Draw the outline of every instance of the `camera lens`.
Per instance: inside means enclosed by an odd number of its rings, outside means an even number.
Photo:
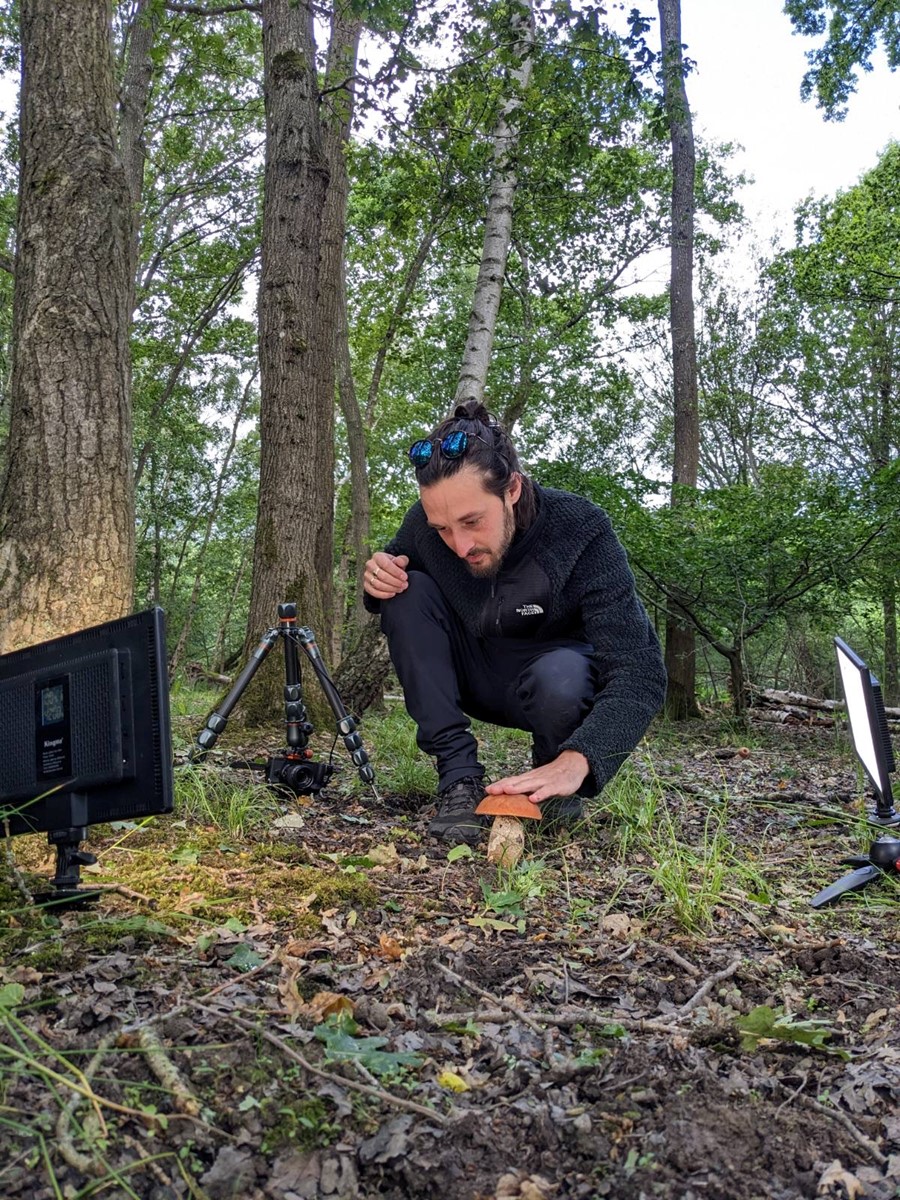
[[[303,794],[312,790],[316,784],[314,773],[310,765],[305,763],[290,763],[283,766],[279,774],[279,781],[287,787],[299,794]]]

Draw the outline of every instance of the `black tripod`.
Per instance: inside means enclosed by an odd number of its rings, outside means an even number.
[[[820,908],[835,902],[846,893],[859,890],[871,881],[885,874],[900,873],[900,838],[884,833],[871,843],[867,855],[848,856],[840,860],[842,864],[851,866],[855,869],[844,875],[818,893],[810,902],[812,907]],[[894,769],[892,750],[887,759],[881,787],[874,785],[875,807],[867,814],[867,822],[871,825],[885,828],[900,826],[900,815],[894,807],[887,772]],[[887,748],[890,748],[886,722],[883,723]]]
[[[818,893],[810,902],[812,907],[819,908],[834,902],[847,892],[859,890],[872,880],[886,873],[900,873],[900,839],[887,835],[882,835],[870,844],[868,856],[849,856],[840,860],[844,864],[856,868]]]
[[[282,755],[269,758],[265,764],[248,764],[266,772],[266,782],[277,789],[299,795],[316,795],[326,785],[335,769],[333,764],[312,761],[312,752],[307,747],[313,729],[303,702],[298,646],[303,649],[310,662],[337,721],[337,729],[362,781],[371,786],[377,798],[374,772],[357,730],[356,720],[346,709],[325,665],[311,629],[297,625],[297,605],[287,601],[278,605],[279,624],[266,632],[222,703],[208,718],[189,756],[191,762],[202,762],[226,726],[228,717],[248,685],[279,638],[284,642],[285,672],[284,700],[287,748]]]

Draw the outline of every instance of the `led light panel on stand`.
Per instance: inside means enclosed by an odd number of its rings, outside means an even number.
[[[894,809],[890,775],[895,768],[895,759],[889,733],[881,689],[878,681],[860,657],[841,639],[836,637],[834,641],[847,709],[848,722],[854,749],[875,794],[875,808],[866,815],[870,823],[886,827],[900,825],[900,814]],[[856,868],[818,893],[811,902],[813,907],[819,908],[835,901],[847,892],[857,890],[882,874],[900,871],[900,839],[884,834],[871,844],[868,855],[847,857],[840,861]]]
[[[870,814],[870,819],[880,824],[900,824],[900,816],[893,807],[890,773],[895,770],[895,761],[887,723],[881,689],[878,681],[858,655],[839,637],[834,640],[847,709],[848,721],[854,748],[874,790],[876,802],[874,812]]]

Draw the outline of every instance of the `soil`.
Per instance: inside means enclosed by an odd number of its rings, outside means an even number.
[[[0,941],[0,1193],[6,1200],[111,1197],[277,1200],[560,1198],[779,1200],[819,1197],[900,1197],[897,876],[887,873],[822,910],[809,906],[813,894],[849,869],[839,860],[868,846],[854,762],[829,730],[760,726],[736,739],[708,721],[650,739],[627,768],[632,793],[660,797],[650,820],[597,806],[576,829],[531,835],[519,870],[498,874],[479,853],[454,857],[427,836],[428,803],[327,790],[311,801],[284,803],[281,819],[240,838],[197,822],[160,818],[146,831],[92,830],[99,871],[83,877],[108,886],[96,907],[40,917],[17,896],[46,850],[17,838],[18,875],[7,866]]]

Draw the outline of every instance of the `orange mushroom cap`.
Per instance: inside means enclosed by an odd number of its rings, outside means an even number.
[[[478,815],[495,816],[507,816],[528,819],[540,820],[542,815],[540,807],[525,794],[492,794],[486,796],[479,804],[475,811]]]

